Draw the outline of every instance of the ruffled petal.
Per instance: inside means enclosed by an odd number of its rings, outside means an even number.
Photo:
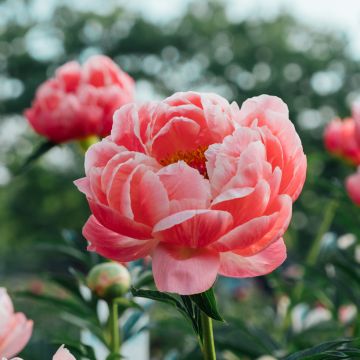
[[[197,170],[190,167],[183,160],[167,166],[157,172],[158,175],[167,192],[170,201],[175,200],[179,202],[192,200],[192,204],[196,205],[195,209],[206,208],[210,203],[210,186],[209,181],[202,176]]]
[[[139,259],[149,255],[158,242],[154,239],[140,240],[121,235],[101,225],[94,216],[90,216],[83,228],[83,234],[89,243],[89,250],[94,251],[107,258],[121,262],[127,262]]]
[[[170,206],[167,192],[163,184],[160,180],[158,175],[149,170],[144,172],[140,170],[134,172],[130,185],[131,205],[135,221],[152,226],[170,213]]]
[[[211,210],[188,210],[173,214],[163,219],[154,226],[153,232],[153,236],[162,241],[165,242],[193,248],[203,247],[215,241],[227,231],[231,227],[233,222],[231,214],[225,211]]]
[[[255,188],[242,188],[230,189],[220,194],[212,203],[211,207],[212,209],[228,211],[232,214],[235,226],[239,225],[251,219],[262,215],[267,207],[270,197],[270,185],[264,180],[260,180]]]
[[[271,272],[281,265],[286,260],[286,247],[282,238],[281,238],[260,252],[254,255],[246,257],[237,254],[233,252],[220,253],[220,265],[219,274],[229,277],[245,278],[265,275]]]
[[[137,104],[128,104],[123,106],[118,110],[114,114],[113,121],[113,125],[111,133],[111,137],[113,141],[117,144],[125,147],[129,150],[134,151],[145,153],[146,149],[144,144],[141,138],[140,131],[140,121],[138,113],[139,110]]]
[[[243,256],[250,256],[259,252],[281,237],[282,237],[288,226],[291,218],[292,206],[292,202],[290,197],[286,195],[280,195],[271,206],[271,208],[266,210],[264,216],[252,219],[233,229],[225,234],[216,242],[210,246],[220,252],[234,251]]]
[[[206,249],[190,249],[182,248],[166,244],[159,244],[156,248],[153,253],[152,267],[156,286],[160,291],[176,293],[182,295],[189,295],[203,292],[209,289],[215,282],[219,266],[219,254]]]
[[[89,205],[92,212],[98,221],[104,226],[113,231],[123,235],[132,237],[138,239],[147,239],[151,238],[151,227],[144,224],[139,223],[127,217],[112,209],[107,206],[94,201],[88,198]]]

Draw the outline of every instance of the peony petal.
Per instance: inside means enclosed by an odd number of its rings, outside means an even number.
[[[200,208],[206,208],[210,203],[210,186],[209,181],[205,179],[197,170],[190,167],[183,161],[179,161],[179,162],[169,165],[161,169],[157,173],[167,192],[169,200],[198,200]]]
[[[76,360],[76,358],[71,354],[69,350],[64,347],[64,345],[61,345],[60,347],[54,355],[52,359],[53,360]]]
[[[89,198],[88,200],[90,208],[92,212],[98,221],[104,226],[113,231],[123,235],[132,237],[138,239],[147,239],[151,238],[151,227],[137,222],[102,204],[94,201]]]
[[[209,289],[215,281],[219,267],[219,255],[215,252],[205,249],[191,249],[181,248],[167,244],[160,244],[154,249],[152,264],[155,283],[159,291],[170,292],[176,293],[182,295],[189,295],[203,292]]]
[[[259,276],[268,274],[281,265],[286,260],[286,247],[282,238],[281,238],[257,254],[248,257],[244,257],[231,252],[220,253],[220,266],[219,273],[224,276],[242,278]]]
[[[198,137],[200,130],[200,126],[196,122],[191,119],[180,117],[174,117],[163,126],[153,139],[151,152],[154,157],[160,161],[165,159],[174,154],[180,151],[187,151],[196,149],[198,145]]]
[[[101,225],[94,216],[90,216],[83,228],[83,234],[90,244],[89,245],[89,250],[94,251],[105,257],[116,261],[127,262],[135,260],[149,255],[157,242],[155,239],[140,240],[121,235]]]
[[[278,239],[283,235],[287,228],[291,218],[292,202],[290,197],[286,195],[280,195],[275,200],[270,209],[267,209],[265,215],[251,220],[235,228],[224,235],[215,243],[210,246],[220,252],[235,251],[240,255],[245,256],[250,256],[261,251],[270,244]]]
[[[106,137],[102,141],[95,144],[90,147],[87,151],[85,157],[85,173],[87,174],[91,168],[96,167],[103,167],[107,164],[110,159],[120,152],[127,150],[123,147],[119,146],[114,143],[110,141],[110,137]]]
[[[300,148],[299,150],[292,160],[290,164],[283,170],[283,175],[280,188],[280,193],[287,194],[292,197],[293,201],[297,199],[302,190],[306,178],[307,162],[306,157]]]
[[[77,187],[80,192],[84,193],[87,197],[91,197],[92,196],[92,192],[90,186],[89,178],[87,177],[83,177],[85,178],[81,178],[74,181],[75,186]]]
[[[31,336],[32,332],[33,325],[33,321],[27,319],[23,313],[16,313],[13,318],[11,322],[10,328],[7,336],[1,341],[0,346],[0,354],[5,357],[11,357],[19,353],[25,346],[28,342]]]
[[[214,199],[211,206],[211,209],[227,211],[231,213],[233,217],[235,226],[239,225],[245,222],[262,215],[268,205],[270,197],[270,185],[264,180],[260,180],[255,188],[240,188],[227,190]]]
[[[113,125],[111,133],[111,137],[113,141],[117,144],[125,147],[129,150],[145,153],[145,146],[142,141],[140,134],[140,122],[138,112],[139,110],[137,104],[128,104],[123,106],[118,110],[114,114],[113,121]]]
[[[134,215],[134,220],[148,225],[152,226],[163,218],[169,214],[170,208],[168,195],[164,186],[157,175],[150,171],[137,171],[135,170],[133,174],[130,186],[131,200],[131,204]]]
[[[203,247],[215,241],[227,231],[232,225],[232,218],[231,214],[225,211],[213,210],[186,210],[181,212],[173,214],[163,219],[154,226],[153,232],[153,236],[162,241],[165,242],[193,248]]]

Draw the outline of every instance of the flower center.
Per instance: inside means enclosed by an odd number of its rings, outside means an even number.
[[[164,166],[181,161],[181,160],[187,163],[188,165],[197,170],[206,178],[208,178],[206,166],[206,158],[204,154],[208,147],[209,146],[201,146],[196,149],[188,151],[179,151],[169,156],[164,159],[160,160],[160,164]]]

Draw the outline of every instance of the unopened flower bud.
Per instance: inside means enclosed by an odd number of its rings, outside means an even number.
[[[130,276],[129,272],[126,267],[118,263],[112,262],[108,262],[97,265],[92,269],[88,275],[87,280],[87,284],[90,289],[100,298],[106,299],[108,300],[123,296],[129,289],[130,285]]]

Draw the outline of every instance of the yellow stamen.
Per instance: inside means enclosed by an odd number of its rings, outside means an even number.
[[[196,169],[206,178],[207,178],[206,162],[206,158],[204,154],[208,147],[209,146],[201,146],[196,149],[188,151],[179,151],[171,155],[164,159],[160,160],[160,164],[164,166],[180,161],[184,161],[190,166]]]

